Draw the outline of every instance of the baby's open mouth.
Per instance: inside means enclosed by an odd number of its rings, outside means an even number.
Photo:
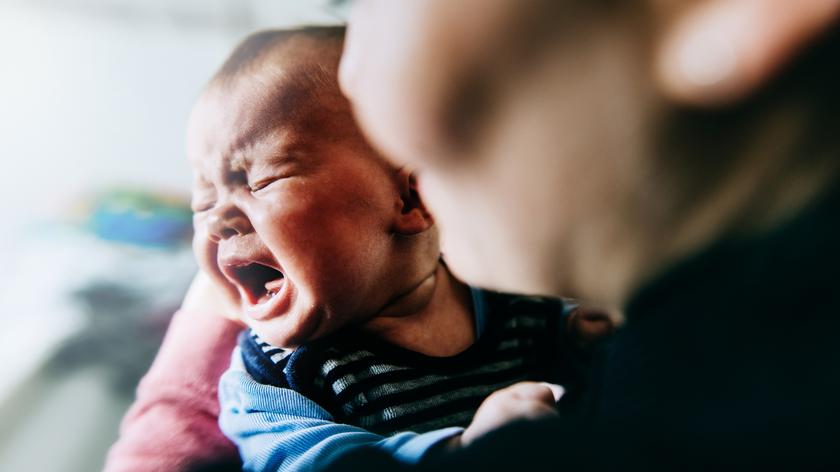
[[[271,267],[257,263],[246,263],[248,264],[238,265],[230,268],[228,272],[229,276],[234,279],[240,290],[251,305],[256,305],[265,303],[278,294],[284,283],[285,278],[283,273]]]

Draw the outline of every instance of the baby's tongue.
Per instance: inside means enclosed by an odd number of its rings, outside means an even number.
[[[265,284],[265,288],[268,293],[275,292],[279,291],[283,284],[283,277],[280,277],[280,278],[270,281]]]
[[[266,292],[262,295],[258,301],[259,304],[265,303],[276,295],[279,291],[282,286],[283,282],[283,277],[270,281],[264,284]]]

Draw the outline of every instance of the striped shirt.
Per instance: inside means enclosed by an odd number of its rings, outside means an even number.
[[[337,422],[355,425],[380,434],[388,435],[401,431],[425,432],[451,426],[467,426],[483,400],[494,391],[523,380],[560,382],[549,374],[555,372],[563,351],[560,324],[565,305],[561,301],[509,295],[473,289],[473,296],[477,341],[462,353],[449,357],[429,357],[361,334],[349,336],[347,331],[312,343],[292,351],[284,351],[265,342],[251,330],[243,332],[239,340],[246,369],[260,383],[293,389],[313,400],[331,413]]]

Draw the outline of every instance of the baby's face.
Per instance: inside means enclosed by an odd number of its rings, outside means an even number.
[[[399,212],[399,194],[392,171],[366,144],[357,131],[346,103],[325,102],[301,89],[289,78],[272,87],[240,79],[238,84],[222,89],[208,89],[196,106],[190,120],[187,150],[195,175],[192,203],[195,229],[194,249],[200,264],[239,309],[242,319],[275,346],[293,347],[374,313],[388,301],[389,282],[387,272],[393,215]]]

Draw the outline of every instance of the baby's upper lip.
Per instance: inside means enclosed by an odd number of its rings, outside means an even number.
[[[282,273],[282,269],[272,256],[267,257],[260,254],[232,253],[231,254],[221,255],[219,256],[218,261],[219,266],[224,270],[229,268],[245,266],[252,264],[257,264],[272,268]]]

